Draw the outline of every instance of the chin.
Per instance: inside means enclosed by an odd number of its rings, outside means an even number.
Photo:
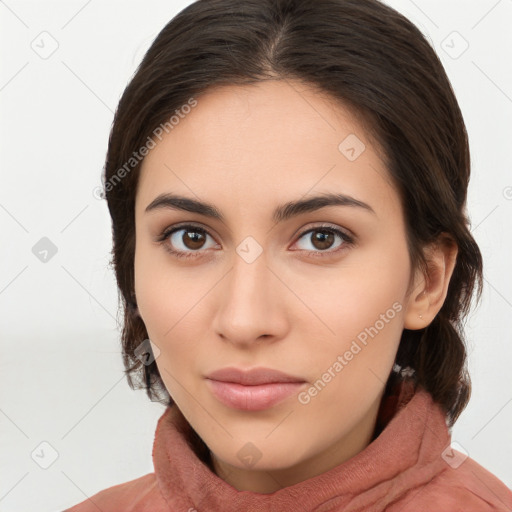
[[[216,454],[217,458],[234,467],[241,470],[256,471],[271,471],[284,470],[292,467],[302,462],[300,455],[297,451],[297,443],[292,443],[288,446],[280,443],[278,447],[275,443],[254,442],[248,441],[246,443],[236,442],[237,448],[234,455],[231,450],[231,446],[227,447],[230,453],[225,453],[224,450],[211,450]]]

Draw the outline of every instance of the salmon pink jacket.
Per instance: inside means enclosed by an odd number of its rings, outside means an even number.
[[[398,395],[391,396],[382,401],[374,438],[365,449],[338,466],[322,474],[269,494],[262,494],[249,491],[239,491],[220,478],[199,458],[190,442],[190,427],[176,405],[168,406],[158,421],[152,451],[154,472],[128,482],[105,489],[64,512],[338,512],[463,512],[512,511],[512,491],[497,478],[464,453],[451,447],[451,436],[442,408],[433,401],[431,395],[421,388],[415,392],[409,387],[401,385]]]

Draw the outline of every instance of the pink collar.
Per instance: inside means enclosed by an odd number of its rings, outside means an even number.
[[[380,510],[402,493],[427,483],[447,466],[440,455],[450,441],[444,413],[427,392],[420,388],[414,395],[411,385],[400,387],[400,394],[383,400],[379,414],[379,422],[383,430],[363,451],[340,465],[320,475],[269,494],[261,494],[248,491],[239,491],[220,478],[203,463],[188,443],[190,427],[176,405],[169,407],[158,421],[153,449],[153,460],[156,478],[160,491],[172,510],[198,510],[212,512],[281,512],[301,510],[328,511],[342,509],[365,509],[377,503]]]

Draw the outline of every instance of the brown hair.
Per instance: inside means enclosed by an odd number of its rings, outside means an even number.
[[[427,390],[444,409],[451,426],[469,401],[470,388],[462,323],[469,310],[475,285],[480,299],[482,286],[482,256],[469,230],[465,209],[470,170],[468,139],[462,115],[449,80],[437,55],[418,28],[395,10],[376,0],[198,0],[177,14],[158,34],[121,97],[111,130],[104,172],[104,187],[112,222],[113,239],[112,260],[118,284],[123,315],[122,344],[125,371],[131,388],[145,388],[150,399],[173,403],[163,383],[155,363],[143,364],[133,351],[149,336],[142,320],[136,313],[136,299],[134,295],[135,199],[140,163],[132,157],[155,133],[155,128],[169,123],[170,116],[206,90],[222,85],[245,85],[267,80],[298,80],[348,107],[362,119],[383,152],[388,170],[403,205],[411,266],[426,271],[427,263],[423,251],[425,246],[437,240],[441,233],[447,233],[458,246],[457,260],[444,304],[430,325],[420,330],[404,330],[396,358],[397,365],[414,369],[414,382]],[[386,392],[404,377],[399,371],[390,374]]]

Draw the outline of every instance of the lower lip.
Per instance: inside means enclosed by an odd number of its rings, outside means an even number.
[[[232,408],[250,411],[257,411],[267,409],[295,394],[304,386],[304,382],[273,383],[258,385],[245,385],[234,383],[206,379],[213,393],[219,401]]]

